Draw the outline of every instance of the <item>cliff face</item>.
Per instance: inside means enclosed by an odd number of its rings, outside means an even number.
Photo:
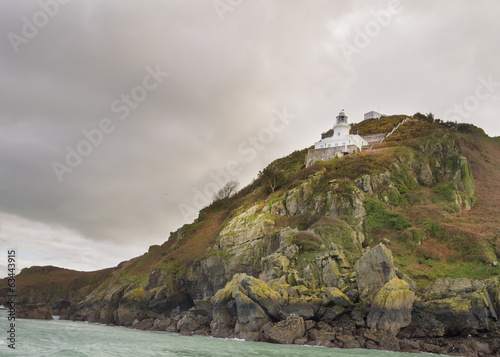
[[[484,345],[481,335],[493,333],[500,306],[497,261],[500,251],[496,236],[500,228],[491,220],[484,226],[476,218],[483,212],[490,214],[488,202],[494,195],[477,197],[476,189],[483,193],[487,184],[483,176],[473,178],[474,167],[494,173],[500,145],[486,137],[457,133],[433,123],[409,119],[383,143],[368,151],[304,167],[305,150],[273,162],[273,167],[284,172],[287,179],[277,191],[270,193],[259,179],[230,199],[205,208],[193,224],[182,227],[160,246],[153,246],[142,256],[121,266],[81,300],[73,299],[73,307],[63,315],[67,318],[177,332],[209,334],[283,343],[306,343],[329,346],[414,350],[444,353],[460,350],[462,354],[486,355],[500,348],[500,342],[489,337],[489,345]],[[459,336],[477,336],[476,345]],[[476,152],[485,149],[489,162]],[[356,127],[363,134],[363,122]],[[377,130],[370,121],[370,130]]]

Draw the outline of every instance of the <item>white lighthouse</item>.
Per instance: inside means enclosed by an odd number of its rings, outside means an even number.
[[[350,125],[348,123],[348,118],[345,114],[344,110],[342,110],[336,118],[336,124],[333,128],[334,132],[333,136],[336,137],[345,137],[349,136],[350,129]]]
[[[351,135],[350,132],[350,126],[348,123],[348,118],[343,109],[336,118],[336,122],[333,128],[333,134],[330,138],[323,135],[321,140],[315,143],[315,149],[337,148],[335,151],[338,157],[347,153],[351,153],[355,151],[361,151],[362,146],[369,144],[360,136],[355,133]]]

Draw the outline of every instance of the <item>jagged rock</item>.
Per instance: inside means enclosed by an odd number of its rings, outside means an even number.
[[[274,221],[270,219],[266,214],[261,213],[257,213],[258,206],[255,205],[229,221],[227,225],[221,230],[219,243],[220,249],[227,249],[235,246],[239,246],[259,238],[270,232],[270,228],[274,225]]]
[[[445,332],[445,328],[443,324],[439,321],[432,315],[426,314],[415,314],[412,318],[411,323],[406,327],[401,329],[398,335],[399,338],[404,338],[408,339],[413,338],[423,338],[440,337],[444,336]]]
[[[339,287],[340,285],[340,271],[336,262],[332,260],[323,267],[322,274],[323,283],[328,287]]]
[[[339,305],[335,305],[335,306],[326,309],[324,313],[323,313],[321,317],[321,321],[323,321],[327,323],[331,323],[343,314],[346,310],[345,308]]]
[[[304,301],[300,301],[298,302],[292,303],[284,307],[280,312],[280,317],[284,319],[294,316],[298,316],[304,319],[310,319],[314,317],[316,313],[316,310],[314,305],[308,302]]]
[[[411,321],[411,314],[415,293],[409,289],[409,285],[404,281],[397,278],[394,278],[386,283],[382,289],[376,295],[367,318],[367,326],[371,328],[384,331],[394,336],[398,334],[400,329],[409,325]]]
[[[408,283],[410,290],[414,291],[415,293],[417,290],[417,285],[415,281],[414,281],[405,274],[400,271],[398,270],[400,269],[396,269],[396,276],[400,279]]]
[[[141,321],[134,326],[134,328],[142,330],[149,330],[153,327],[154,321],[153,317],[148,319],[145,319]]]
[[[326,302],[325,300],[323,301],[325,306],[337,305],[348,308],[352,306],[353,305],[351,300],[349,299],[347,295],[346,295],[336,287],[328,287],[324,288]]]
[[[220,329],[231,328],[238,321],[249,326],[251,332],[257,332],[266,322],[270,322],[272,317],[278,319],[284,301],[280,294],[268,286],[262,281],[244,274],[236,274],[230,282],[222,289],[217,292],[211,300],[213,311],[214,329]],[[233,301],[235,309],[230,308]]]
[[[248,276],[244,276],[240,281],[241,286],[244,290],[247,296],[254,301],[264,309],[271,317],[278,318],[281,309],[283,305],[283,299],[280,294],[275,291],[267,286],[264,282],[258,279]]]
[[[261,259],[261,266],[262,272],[258,277],[264,281],[279,277],[289,266],[290,262],[286,255],[280,252],[278,252],[270,255]]]
[[[452,278],[445,278],[439,279],[435,282],[423,292],[422,310],[427,313],[434,315],[445,327],[446,334],[451,336],[458,335],[465,331],[472,332],[476,330],[489,330],[489,318],[495,310],[491,299],[488,293],[486,286],[480,281],[463,278],[454,279]]]
[[[364,194],[360,190],[356,188],[352,194],[348,198],[343,195],[333,194],[329,191],[327,194],[326,205],[330,208],[326,215],[336,217],[347,215],[357,219],[363,218],[366,214],[364,207]]]
[[[123,304],[118,307],[117,312],[117,321],[120,325],[124,325],[127,323],[133,323],[136,319],[138,315],[139,311],[135,306],[128,306]]]
[[[100,310],[99,317],[99,322],[103,324],[110,324],[115,323],[114,314],[116,310],[110,305],[106,306]]]
[[[370,302],[378,291],[384,286],[384,284],[396,277],[392,253],[385,245],[379,244],[367,252],[356,262],[355,267],[358,287],[361,301]]]
[[[323,322],[318,322],[316,328],[309,329],[309,334],[315,345],[329,347],[333,346],[332,342],[335,341],[336,334],[333,328],[329,325]]]
[[[188,331],[195,331],[203,327],[209,326],[210,322],[209,318],[200,314],[195,311],[189,311],[177,322],[177,329],[181,331],[187,330]]]
[[[46,304],[27,304],[25,305],[17,306],[16,316],[17,318],[38,319],[53,320],[52,313],[52,309],[50,305]]]
[[[305,331],[305,326],[303,318],[294,316],[288,318],[273,325],[267,332],[267,337],[273,341],[284,344],[291,344],[297,339],[304,337]]]
[[[162,316],[160,316],[156,318],[153,323],[153,328],[158,331],[167,331],[168,327],[172,325],[172,321],[170,318]]]
[[[71,302],[67,300],[57,300],[52,306],[52,313],[55,315],[61,315],[65,313],[69,310],[71,306]]]
[[[433,176],[432,171],[427,163],[422,163],[421,167],[420,168],[420,172],[419,177],[420,181],[423,185],[430,186],[432,185],[434,180]]]

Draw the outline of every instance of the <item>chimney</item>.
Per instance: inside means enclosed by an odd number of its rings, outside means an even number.
[[[326,137],[326,133],[322,133],[321,135],[321,139],[325,139]]]

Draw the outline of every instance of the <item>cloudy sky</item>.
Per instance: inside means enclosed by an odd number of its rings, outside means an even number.
[[[258,171],[275,159],[313,144],[322,132],[330,128],[337,113],[344,108],[352,123],[361,121],[364,111],[377,110],[387,114],[433,113],[440,119],[475,123],[492,136],[500,135],[499,115],[500,101],[500,26],[498,1],[349,1],[293,0],[93,1],[44,0],[38,2],[1,0],[0,27],[0,243],[0,269],[5,270],[6,249],[17,248],[18,268],[34,265],[53,265],[82,270],[93,270],[111,266],[143,253],[151,244],[160,244],[182,224],[189,223],[222,181],[237,178],[243,187],[255,177]]]

